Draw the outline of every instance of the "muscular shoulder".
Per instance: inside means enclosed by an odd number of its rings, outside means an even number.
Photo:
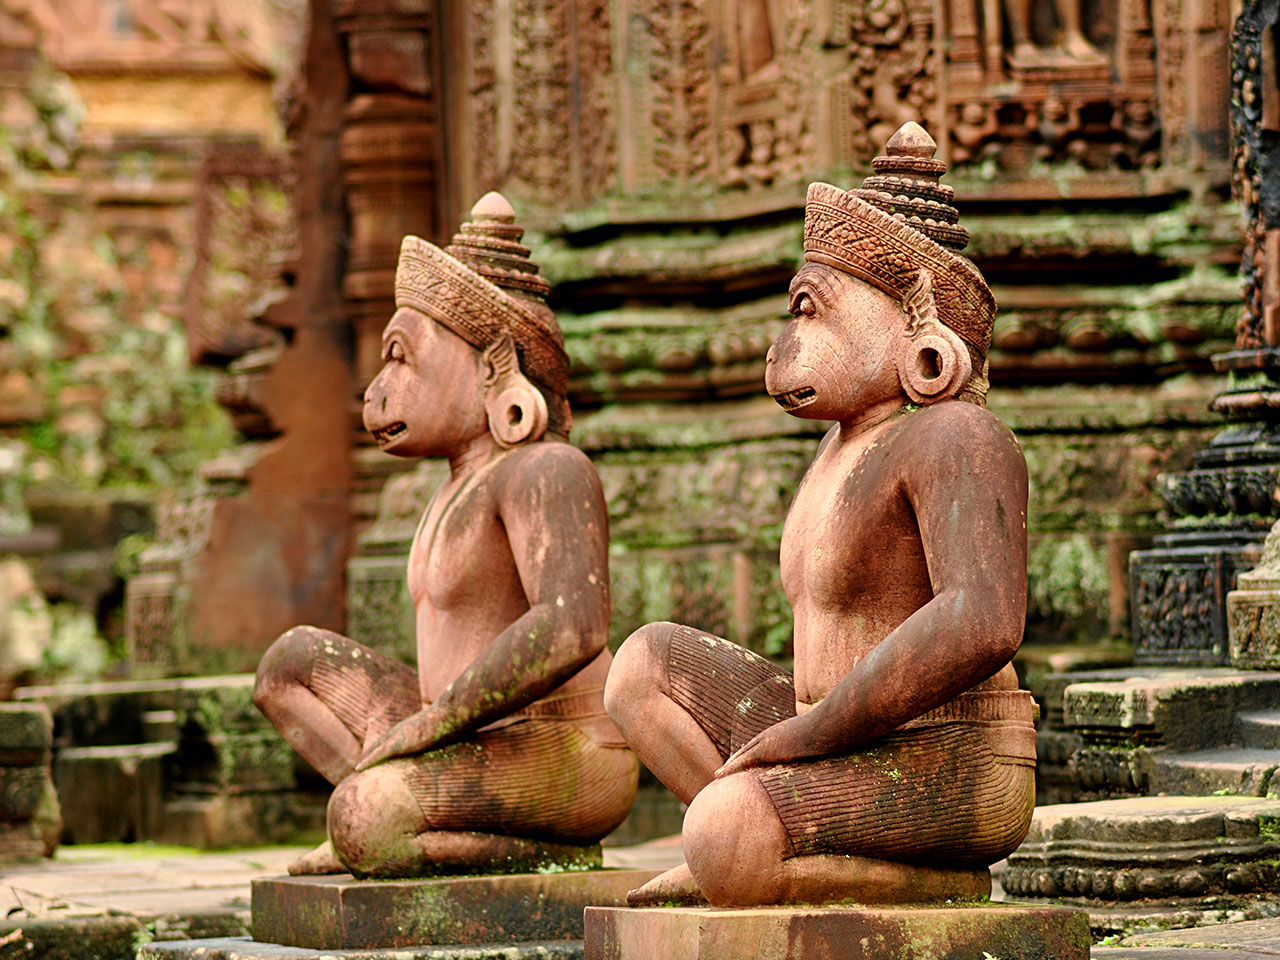
[[[589,458],[579,449],[566,442],[544,441],[518,447],[505,454],[495,473],[500,499],[527,502],[531,497],[544,498],[557,498],[576,494],[589,496],[593,501],[602,501],[603,496],[597,472]]]
[[[964,401],[951,401],[923,408],[907,417],[902,427],[903,446],[910,452],[908,472],[916,479],[954,477],[959,470],[970,476],[1003,477],[1012,482],[1026,483],[1026,464],[1020,445],[1010,429],[994,414],[985,408]]]

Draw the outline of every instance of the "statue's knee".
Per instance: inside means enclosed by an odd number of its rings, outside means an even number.
[[[688,865],[703,893],[713,905],[726,906],[776,902],[781,892],[780,866],[790,853],[790,841],[768,794],[751,773],[747,772],[711,782],[694,798],[686,814],[682,833],[684,850]]]
[[[615,655],[605,686],[604,699],[606,710],[615,721],[628,715],[630,706],[642,701],[654,692],[665,688],[667,654],[672,633],[677,625],[669,622],[656,622],[640,627],[625,640]]]
[[[331,846],[337,859],[357,876],[391,875],[413,860],[412,838],[425,829],[418,809],[396,764],[383,764],[349,776],[336,787],[328,803],[327,824]]]
[[[359,797],[358,780],[361,774],[353,774],[340,782],[333,791],[328,802],[326,818],[330,842],[335,855],[349,869],[353,867],[352,861],[360,856],[360,831],[362,818],[365,812]]]
[[[269,704],[274,694],[283,686],[305,682],[310,676],[318,628],[307,626],[298,626],[287,631],[275,640],[261,659],[256,672],[253,695],[254,702],[260,710]]]

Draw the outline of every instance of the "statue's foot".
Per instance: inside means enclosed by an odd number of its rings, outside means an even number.
[[[686,862],[664,872],[637,889],[628,892],[626,899],[629,907],[639,907],[673,905],[690,906],[703,906],[708,904]]]
[[[1031,69],[1047,67],[1053,60],[1034,44],[1029,42],[1018,42],[1008,54],[1008,61],[1011,67],[1023,69]]]
[[[1063,40],[1063,48],[1067,55],[1076,60],[1087,63],[1100,63],[1105,61],[1101,52],[1080,33],[1066,35]]]
[[[287,869],[289,874],[294,876],[309,875],[326,875],[347,873],[348,869],[335,856],[329,842],[325,841],[313,850],[289,863]]]

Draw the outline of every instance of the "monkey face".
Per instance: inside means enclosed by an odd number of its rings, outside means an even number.
[[[409,306],[397,309],[383,334],[383,367],[365,392],[362,422],[384,452],[407,457],[450,456],[488,428],[484,405],[482,358],[480,351],[437,322]]]
[[[789,414],[804,418],[857,422],[879,408],[906,400],[894,364],[895,346],[905,333],[907,318],[896,300],[874,287],[830,266],[808,263],[797,274],[790,285],[790,323],[768,352],[765,379],[767,391]]]

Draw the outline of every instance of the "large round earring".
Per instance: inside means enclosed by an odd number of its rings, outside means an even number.
[[[485,384],[485,409],[491,434],[501,447],[510,448],[528,440],[539,440],[545,433],[548,423],[548,412],[545,399],[536,386],[525,377],[519,367],[513,340],[509,335],[505,335],[485,349],[484,358],[488,366],[488,374]]]
[[[972,363],[969,353],[962,340],[951,330],[940,324],[933,324],[931,328],[903,340],[897,358],[897,370],[902,387],[916,404],[926,404],[952,398],[958,394],[971,377]]]

